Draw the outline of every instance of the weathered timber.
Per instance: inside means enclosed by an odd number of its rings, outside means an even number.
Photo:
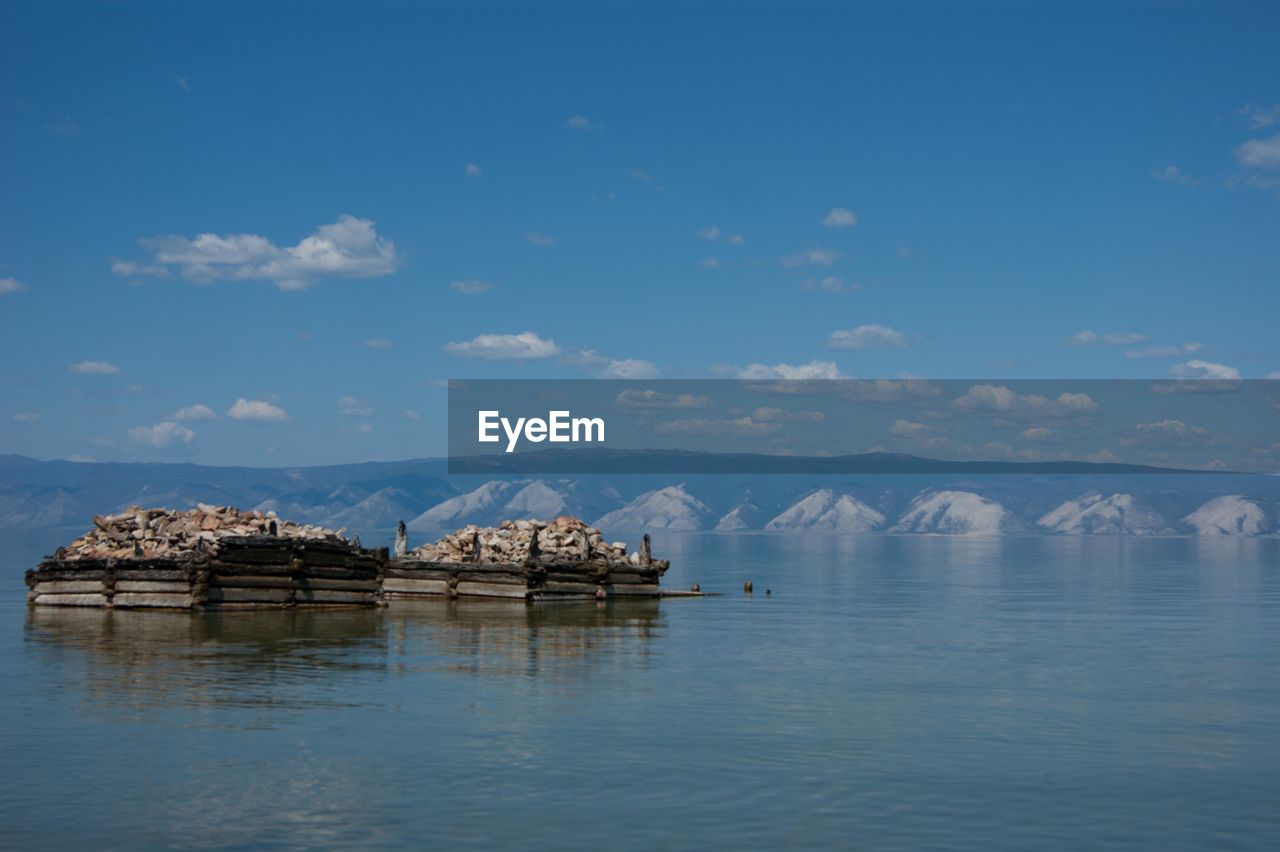
[[[104,591],[104,583],[100,580],[54,580],[37,583],[32,590],[37,594],[97,593]]]
[[[530,592],[527,588],[511,585],[504,585],[491,583],[459,582],[456,587],[456,592],[458,596],[515,598],[528,599]]]
[[[617,585],[607,585],[604,587],[609,595],[621,597],[630,596],[656,596],[660,594],[660,587],[656,584],[621,584]]]
[[[107,597],[102,594],[41,594],[36,596],[34,602],[42,606],[71,606],[102,607],[107,605]]]
[[[112,605],[117,608],[168,608],[189,609],[194,603],[193,597],[189,594],[123,593],[117,592],[112,599]]]
[[[162,593],[182,594],[189,595],[191,591],[191,583],[183,581],[158,581],[136,580],[117,580],[114,586],[118,606],[118,599],[123,592]]]
[[[208,590],[207,600],[212,603],[227,602],[243,602],[286,603],[293,600],[293,590],[288,588],[283,589],[265,588],[241,588],[213,587]]]
[[[400,577],[387,577],[383,582],[383,593],[388,596],[399,596],[426,595],[441,596],[448,595],[450,591],[450,584],[447,580],[429,579],[411,579]]]

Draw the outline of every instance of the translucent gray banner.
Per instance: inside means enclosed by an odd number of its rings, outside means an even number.
[[[449,382],[449,472],[454,473],[861,473],[1159,473],[1197,471],[1280,473],[1280,381],[1254,380],[975,380],[660,380],[470,380]]]

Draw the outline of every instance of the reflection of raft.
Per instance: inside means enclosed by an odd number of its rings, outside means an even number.
[[[26,575],[30,602],[39,605],[86,606],[129,608],[202,608],[219,609],[276,608],[298,606],[372,606],[381,603],[381,585],[387,549],[372,550],[341,542],[256,536],[220,538],[216,556],[200,551],[175,557],[84,559],[48,558]]]

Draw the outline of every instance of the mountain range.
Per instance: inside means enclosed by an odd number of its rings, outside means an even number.
[[[572,477],[451,474],[442,458],[294,468],[208,467],[188,464],[86,463],[41,460],[0,455],[0,529],[89,525],[93,515],[133,505],[190,507],[201,501],[274,511],[284,517],[370,535],[388,529],[403,519],[415,533],[436,534],[471,523],[490,525],[508,518],[550,518],[563,513],[582,517],[608,533],[646,530],[792,533],[802,531],[862,534],[1141,536],[1184,535],[1223,536],[1273,535],[1280,529],[1280,477],[1251,474],[1073,472],[1069,473],[931,474],[697,474],[678,478],[660,474],[585,474]]]

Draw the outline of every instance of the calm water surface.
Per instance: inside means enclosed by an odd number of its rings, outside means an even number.
[[[725,591],[724,597],[627,604],[398,603],[385,610],[207,615],[26,609],[20,573],[71,533],[0,533],[0,847],[293,847],[807,848],[1276,848],[1280,843],[1280,541],[1114,540],[689,536],[658,539],[654,549],[675,561],[667,584]]]

